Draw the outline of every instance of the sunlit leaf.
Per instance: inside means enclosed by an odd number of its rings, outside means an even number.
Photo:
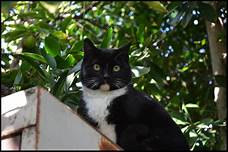
[[[64,85],[64,89],[66,93],[67,92],[69,88],[72,84],[76,76],[74,73],[72,73],[66,77],[66,81]]]
[[[70,54],[69,53],[65,59],[65,63],[71,66],[72,64],[73,66],[76,62],[76,61],[73,55]]]
[[[189,136],[192,137],[197,137],[197,134],[195,132],[191,131],[190,130]]]
[[[139,77],[143,75],[148,73],[150,71],[150,67],[136,66],[135,67],[131,67],[133,68],[131,69],[133,74],[133,77]]]
[[[206,43],[206,39],[204,39],[201,41],[201,45],[204,46]]]
[[[56,12],[58,4],[52,5],[54,4],[47,3],[43,1],[43,3],[41,0],[40,4],[43,4],[41,5],[49,11],[47,12],[54,14]]]
[[[176,117],[172,117],[173,120],[179,125],[185,125],[190,124],[188,122],[180,119]]]
[[[195,104],[194,104],[188,103],[190,104],[186,104],[185,107],[188,108],[199,108],[199,105]]]
[[[189,66],[184,66],[183,68],[179,69],[178,70],[178,71],[183,72],[187,71],[189,68]]]

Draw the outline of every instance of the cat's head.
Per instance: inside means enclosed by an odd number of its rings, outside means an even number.
[[[99,48],[95,47],[93,43],[88,39],[84,39],[84,56],[81,68],[80,77],[83,86],[93,90],[97,90],[99,89],[105,91],[109,91],[119,89],[124,87],[130,83],[131,79],[131,69],[130,69],[128,53],[130,47],[130,43],[120,48],[116,49],[109,49]]]

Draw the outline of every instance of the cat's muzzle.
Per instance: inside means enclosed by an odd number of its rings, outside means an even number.
[[[100,86],[100,90],[105,91],[109,91],[110,89],[110,85],[106,83],[105,83],[101,85]]]

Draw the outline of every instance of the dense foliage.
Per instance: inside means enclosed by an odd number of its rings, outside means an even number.
[[[88,37],[99,47],[119,47],[131,40],[132,44],[130,51],[130,61],[134,75],[132,82],[137,89],[145,92],[153,97],[165,107],[182,130],[187,139],[192,150],[208,150],[217,149],[219,142],[219,136],[217,129],[221,123],[217,118],[216,107],[213,101],[213,87],[218,84],[214,83],[214,77],[212,73],[208,42],[205,24],[205,19],[211,21],[219,14],[226,21],[227,10],[226,6],[226,2],[221,2],[221,10],[214,10],[209,4],[202,2],[143,2],[73,2],[24,2],[2,2],[1,21],[1,77],[1,84],[16,91],[21,90],[35,86],[41,86],[45,88],[67,105],[74,107],[79,101],[80,93],[79,72],[81,60],[83,56],[82,46],[84,38]],[[225,39],[224,33],[221,33],[221,38]]]

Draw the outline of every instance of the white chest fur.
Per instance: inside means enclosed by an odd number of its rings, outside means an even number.
[[[83,100],[84,100],[86,104],[86,108],[88,109],[88,113],[91,118],[98,122],[99,128],[99,130],[113,141],[116,142],[116,136],[115,129],[115,125],[111,125],[107,123],[105,119],[109,112],[107,108],[110,104],[113,99],[126,93],[127,89],[126,87],[117,90],[109,91],[92,90],[83,86]]]

